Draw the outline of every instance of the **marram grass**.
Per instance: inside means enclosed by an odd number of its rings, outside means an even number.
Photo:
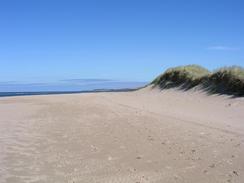
[[[227,67],[221,68],[212,73],[207,79],[207,84],[209,84],[209,91],[211,91],[217,93],[223,93],[237,95],[244,96],[244,68],[236,66],[231,66],[233,67]]]
[[[204,68],[198,65],[188,65],[186,66],[181,66],[173,68],[168,69],[161,75],[156,78],[152,83],[155,86],[160,86],[162,89],[165,88],[179,87],[186,90],[198,86],[212,93],[231,94],[231,95],[244,96],[244,68],[236,66],[228,67],[224,67],[217,70],[213,72],[211,72]]]

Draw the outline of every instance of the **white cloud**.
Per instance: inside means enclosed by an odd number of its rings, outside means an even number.
[[[211,46],[207,48],[210,50],[214,50],[227,51],[233,51],[238,50],[240,49],[235,47],[221,46]]]

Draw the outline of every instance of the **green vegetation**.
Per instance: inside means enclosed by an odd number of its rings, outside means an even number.
[[[232,94],[237,95],[244,96],[244,68],[242,68],[237,66],[233,66],[231,67],[226,67],[219,69],[211,74],[210,77],[207,78],[208,90],[215,93],[221,93]]]
[[[152,83],[152,84],[160,86],[162,88],[168,88],[180,86],[182,88],[188,89],[193,87],[201,83],[202,78],[210,74],[210,72],[206,69],[200,66],[196,65],[188,65],[186,66],[181,66],[169,69],[164,73],[155,79]]]
[[[169,69],[161,75],[156,78],[151,84],[155,86],[160,86],[162,89],[167,88],[178,87],[185,90],[190,89],[196,86],[199,86],[209,92],[213,93],[217,93],[230,94],[240,96],[244,96],[244,68],[235,66],[230,67],[226,67],[219,69],[214,72],[211,72],[204,68],[200,66],[196,65],[188,65],[186,66],[182,66]]]

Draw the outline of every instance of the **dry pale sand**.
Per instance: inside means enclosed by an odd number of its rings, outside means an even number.
[[[91,183],[95,182],[108,183],[144,183],[148,182],[159,183],[169,183],[173,182],[186,183],[205,183],[244,182],[244,98],[231,99],[226,96],[208,96],[203,93],[191,91],[185,92],[173,90],[166,90],[161,92],[147,88],[136,92],[112,93],[104,93],[16,97],[0,99],[0,182],[18,183],[27,182],[44,182],[55,183],[70,182]]]

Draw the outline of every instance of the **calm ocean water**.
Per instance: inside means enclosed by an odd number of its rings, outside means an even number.
[[[88,92],[107,92],[126,91],[131,90],[145,86],[148,82],[131,82],[115,81],[111,81],[92,79],[75,79],[71,80],[68,80],[50,83],[25,83],[27,84],[20,83],[16,83],[0,82],[0,97],[20,96],[33,95],[43,95],[64,94],[86,93]]]
[[[81,91],[55,91],[51,92],[53,91],[41,92],[0,92],[0,97],[6,97],[17,96],[21,96],[38,95],[46,95],[63,94],[70,94],[83,93],[87,93],[104,92],[120,92],[124,91],[124,92],[128,91],[132,91],[136,89],[122,89],[114,90],[110,90],[104,89],[106,90],[97,90]]]
[[[62,91],[58,92],[56,91],[54,92],[0,92],[0,97],[4,97],[17,96],[21,96],[36,95],[45,95],[60,94],[69,94],[82,93],[93,92],[91,91],[78,91],[80,92],[75,91],[71,91],[65,92],[67,91]]]

